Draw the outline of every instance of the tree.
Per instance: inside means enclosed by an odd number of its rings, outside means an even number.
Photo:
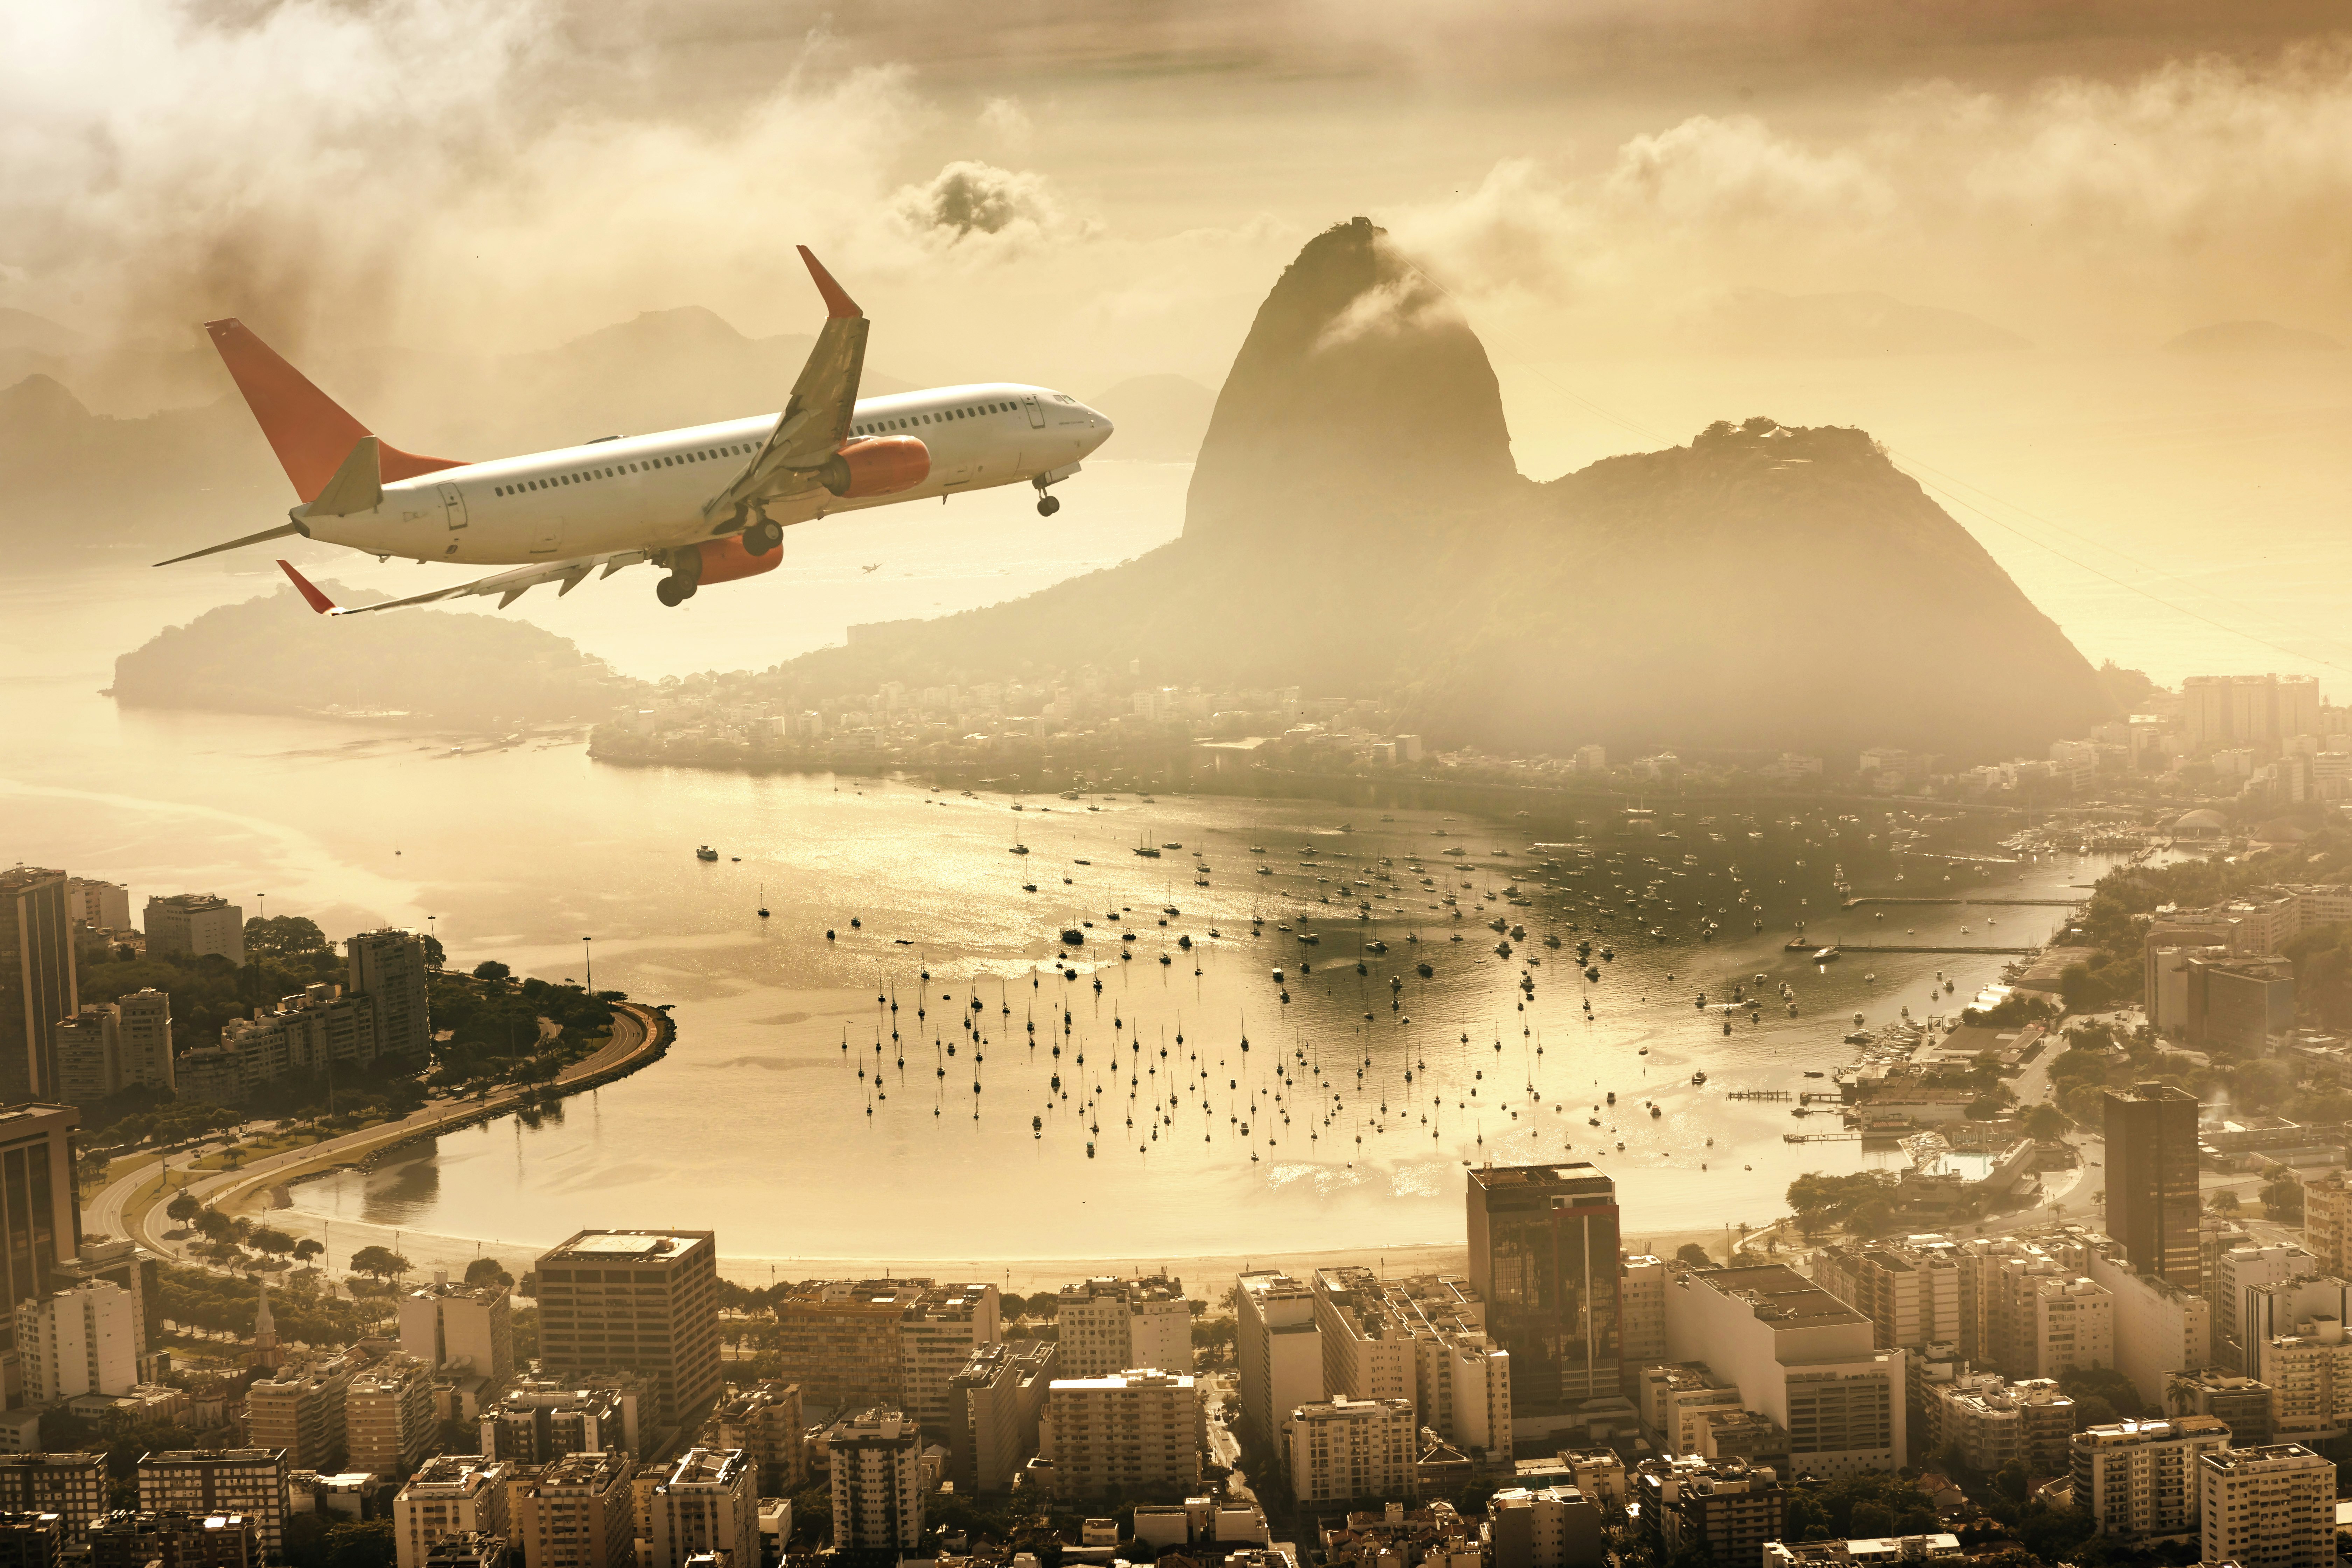
[[[265,1226],[255,1228],[246,1239],[247,1244],[255,1249],[274,1257],[281,1257],[292,1254],[297,1247],[296,1238],[286,1231],[273,1226]]]
[[[2034,1107],[2025,1117],[2024,1125],[2029,1136],[2042,1142],[2060,1141],[2072,1127],[2070,1120],[2053,1105],[2043,1104]]]
[[[446,951],[436,936],[429,933],[420,940],[424,957],[428,967],[435,969],[442,968],[446,961]]]
[[[1676,1261],[1688,1265],[1696,1268],[1713,1268],[1717,1265],[1702,1245],[1695,1243],[1685,1243],[1676,1250]]]
[[[169,1216],[184,1225],[190,1223],[202,1212],[204,1205],[194,1194],[184,1188],[173,1196],[166,1205],[166,1212]]]
[[[2209,1201],[2209,1206],[2217,1214],[2234,1215],[2242,1209],[2242,1204],[2235,1191],[2226,1188],[2216,1190]]]
[[[488,960],[478,964],[473,972],[475,978],[488,981],[504,981],[513,973],[509,965],[496,960]]]
[[[2283,1165],[2273,1165],[2267,1172],[2262,1194],[2267,1217],[2273,1220],[2295,1221],[2301,1218],[2304,1207],[2304,1194],[2302,1186],[2290,1169]]]
[[[414,1268],[407,1258],[379,1245],[372,1245],[355,1251],[350,1261],[351,1270],[386,1282],[404,1275]]]
[[[471,1287],[491,1284],[511,1289],[515,1282],[511,1275],[495,1258],[482,1257],[473,1260],[467,1265],[463,1278],[465,1285]]]
[[[305,1237],[294,1243],[293,1255],[297,1261],[307,1265],[313,1259],[322,1256],[325,1251],[323,1244],[314,1238]]]
[[[319,926],[310,919],[299,915],[248,919],[246,922],[244,940],[248,959],[280,958],[331,951],[331,946]]]
[[[235,1229],[235,1224],[229,1217],[210,1207],[203,1207],[194,1218],[194,1227],[208,1240],[218,1241],[231,1237]]]

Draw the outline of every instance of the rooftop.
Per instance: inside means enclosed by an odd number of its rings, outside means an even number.
[[[1781,1327],[1867,1322],[1864,1316],[1786,1265],[1770,1264],[1695,1271],[1683,1277],[1685,1286],[1701,1286],[1749,1304],[1757,1319]]]
[[[611,1231],[583,1230],[541,1257],[542,1263],[570,1260],[651,1261],[684,1255],[698,1244],[712,1245],[714,1233],[697,1231]]]

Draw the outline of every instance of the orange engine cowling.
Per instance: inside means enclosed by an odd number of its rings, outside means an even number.
[[[705,542],[696,548],[699,558],[696,585],[704,585],[753,576],[775,569],[781,563],[783,553],[781,548],[772,548],[763,555],[753,556],[744,547],[740,536],[732,536]]]
[[[917,487],[926,480],[931,468],[928,449],[923,441],[911,436],[893,436],[855,441],[845,446],[816,472],[820,483],[838,498],[854,499],[895,493]]]

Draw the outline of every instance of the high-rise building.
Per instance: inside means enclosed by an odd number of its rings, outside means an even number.
[[[1099,1377],[1052,1380],[1041,1427],[1040,1457],[1052,1465],[1055,1494],[1065,1499],[1092,1498],[1120,1491],[1131,1494],[1197,1489],[1201,1483],[1205,1422],[1192,1375],[1133,1369]]]
[[[1649,1540],[1654,1561],[1666,1561],[1688,1549],[1703,1552],[1719,1568],[1759,1568],[1767,1542],[1785,1538],[1788,1494],[1775,1471],[1735,1463],[1719,1465],[1687,1458],[1644,1461],[1634,1481],[1642,1510],[1641,1528]]]
[[[934,1434],[946,1434],[951,1422],[952,1384],[976,1346],[995,1342],[1002,1337],[998,1289],[993,1284],[952,1284],[923,1289],[904,1305],[899,1328],[901,1411]]]
[[[2240,1324],[2254,1289],[2325,1272],[2311,1251],[2289,1243],[2251,1243],[2226,1250],[2214,1260],[2211,1300],[2211,1364],[2231,1373],[2246,1373],[2250,1364],[2241,1336]]]
[[[1416,1495],[1415,1464],[1420,1453],[1412,1401],[1402,1398],[1360,1400],[1342,1397],[1300,1405],[1288,1434],[1288,1468],[1292,1491],[1299,1505],[1326,1505],[1355,1500],[1402,1500]]]
[[[2315,1258],[2315,1272],[2338,1278],[2352,1278],[2352,1184],[2340,1167],[2304,1181],[2305,1230],[2304,1246]]]
[[[2072,1460],[2070,1444],[2074,1426],[2075,1403],[2051,1380],[2029,1380],[2011,1384],[1994,1373],[1965,1373],[1927,1391],[1924,1403],[1925,1432],[1913,1436],[1913,1452],[1938,1465],[1947,1452],[1956,1448],[1969,1467],[1990,1475],[2013,1459],[2022,1460],[2031,1475],[2049,1478],[2066,1472]]]
[[[903,1555],[919,1542],[925,1531],[926,1510],[919,1427],[898,1413],[877,1406],[838,1419],[826,1434],[830,1475],[830,1495],[834,1550],[883,1552]]]
[[[136,1468],[140,1508],[157,1510],[179,1510],[200,1515],[241,1514],[253,1522],[264,1556],[283,1561],[285,1522],[289,1510],[289,1468],[284,1449],[255,1447],[236,1449],[155,1451],[142,1457]]]
[[[401,1349],[436,1371],[461,1363],[494,1385],[504,1384],[515,1370],[509,1289],[493,1282],[474,1286],[449,1283],[446,1272],[436,1272],[432,1285],[407,1292],[399,1300],[398,1317]]]
[[[2225,1447],[2200,1454],[2194,1479],[2200,1493],[2201,1561],[2210,1563],[2235,1563],[2249,1568],[2333,1568],[2336,1558],[2336,1464],[2298,1444],[2283,1444],[2251,1447]]]
[[[802,1386],[809,1399],[821,1405],[898,1407],[902,1394],[901,1325],[907,1308],[933,1284],[929,1279],[856,1281],[810,1281],[792,1289],[776,1308],[779,1375]]]
[[[220,955],[241,966],[245,962],[244,921],[241,907],[213,894],[184,894],[166,897],[150,896],[142,914],[147,952],[152,957]]]
[[[149,987],[121,996],[115,1004],[120,1037],[120,1082],[124,1087],[135,1085],[167,1089],[175,1088],[171,1008],[168,993]]]
[[[2252,1378],[2208,1370],[2175,1373],[2167,1390],[2167,1406],[2176,1413],[2209,1415],[2222,1421],[2229,1428],[2233,1447],[2260,1447],[2273,1442],[2273,1389]]]
[[[1813,1255],[1811,1269],[1813,1281],[1873,1321],[1874,1341],[1880,1347],[1918,1350],[1932,1344],[1960,1342],[1961,1268],[1957,1249],[1938,1236],[1889,1243],[1850,1241],[1823,1247]]]
[[[79,1013],[70,909],[65,871],[19,866],[0,871],[0,1103],[15,1104],[56,1097],[56,1034],[58,1023]]]
[[[1059,1344],[1053,1341],[1025,1339],[977,1347],[953,1383],[961,1411],[950,1425],[950,1472],[960,1493],[996,1494],[1010,1491],[1024,1464],[1039,1450],[1043,1418],[1049,1388],[1059,1364]]]
[[[763,1496],[789,1497],[806,1485],[808,1467],[801,1389],[794,1384],[768,1380],[741,1390],[730,1384],[704,1424],[697,1443],[706,1448],[746,1450],[757,1463],[759,1485]]]
[[[388,1477],[406,1473],[429,1450],[436,1434],[432,1366],[414,1356],[395,1352],[352,1375],[345,1393],[345,1424],[348,1463],[352,1469]]]
[[[10,1245],[0,1248],[0,1285],[5,1285],[6,1311],[0,1314],[0,1346],[11,1403],[21,1403],[22,1374],[15,1361],[16,1305],[48,1295],[58,1286],[57,1269],[79,1250],[80,1213],[73,1168],[73,1134],[79,1123],[78,1112],[68,1108],[34,1104],[0,1109],[0,1212],[8,1215]]]
[[[373,998],[374,1055],[401,1054],[422,1059],[429,1051],[433,1036],[429,1015],[428,973],[422,939],[408,931],[388,929],[356,934],[347,942],[347,991]]]
[[[1356,1400],[1413,1399],[1418,1391],[1418,1359],[1412,1337],[1388,1314],[1380,1279],[1370,1269],[1357,1267],[1317,1270],[1312,1279],[1316,1321],[1323,1363],[1323,1388],[1328,1395]]]
[[[1665,1309],[1666,1268],[1661,1258],[1638,1254],[1621,1258],[1620,1285],[1622,1391],[1630,1396],[1638,1384],[1640,1368],[1665,1359]]]
[[[1620,1279],[1620,1218],[1612,1180],[1589,1163],[1475,1169],[1467,1184],[1470,1279],[1486,1306],[1486,1329],[1511,1356],[1514,1424],[1532,1433],[1549,1425],[1564,1426],[1583,1401],[1619,1394],[1622,1386]]]
[[[203,1513],[176,1510],[151,1510],[115,1511],[89,1531],[87,1540],[89,1568],[257,1568],[263,1558],[255,1521],[233,1513]]]
[[[89,929],[127,932],[132,925],[130,895],[127,886],[80,878],[68,879],[68,913]]]
[[[1128,1279],[1099,1277],[1061,1288],[1056,1304],[1057,1374],[1064,1377],[1090,1377],[1134,1368],[1188,1373],[1193,1365],[1191,1304],[1184,1297],[1181,1280],[1163,1277]]]
[[[2109,1233],[2124,1244],[2135,1268],[2194,1291],[2200,1283],[2197,1098],[2178,1087],[2151,1082],[2136,1085],[2130,1092],[2105,1091],[2105,1136],[2107,1152],[2106,1212]]]
[[[76,1107],[90,1105],[115,1092],[121,1085],[121,1052],[118,1010],[110,1005],[84,1005],[75,1016],[58,1021],[53,1032],[56,1068],[55,1099]]]
[[[1236,1345],[1243,1419],[1262,1441],[1278,1448],[1285,1446],[1292,1410],[1324,1396],[1324,1368],[1313,1290],[1303,1282],[1276,1271],[1259,1270],[1241,1275],[1237,1281]]]
[[[448,1536],[485,1531],[504,1538],[509,1531],[509,1483],[513,1476],[510,1463],[468,1455],[446,1454],[428,1458],[395,1496],[393,1513],[398,1568],[423,1568],[434,1543]]]
[[[2197,1529],[2200,1513],[2197,1463],[2201,1455],[2228,1447],[2229,1429],[2215,1418],[2191,1415],[2159,1421],[2128,1421],[2084,1427],[2071,1438],[2074,1509],[2086,1515],[2100,1533],[2132,1535],[2178,1534]]]
[[[1872,1321],[1782,1264],[1768,1264],[1686,1273],[1667,1292],[1668,1348],[1678,1361],[1703,1363],[1717,1378],[1739,1391],[1741,1407],[1764,1416],[1788,1434],[1796,1469],[1833,1477],[1863,1469],[1891,1469],[1901,1462],[1906,1447],[1906,1351],[1877,1348]]]
[[[523,1568],[520,1550],[510,1544],[505,1535],[488,1532],[457,1532],[440,1538],[427,1548],[421,1568]]]
[[[0,1513],[0,1568],[58,1568],[65,1552],[60,1517],[51,1513]]]
[[[139,1310],[133,1293],[110,1282],[95,1279],[18,1303],[16,1313],[17,1351],[27,1404],[53,1405],[83,1394],[124,1395],[139,1384]]]
[[[639,1390],[651,1387],[649,1381],[634,1374],[621,1374],[630,1386],[585,1387],[543,1379],[527,1379],[479,1411],[479,1453],[525,1465],[545,1464],[565,1454],[612,1451],[639,1452]]]
[[[249,1385],[247,1396],[248,1434],[255,1444],[285,1454],[288,1469],[337,1470],[347,1451],[346,1401],[353,1369],[341,1361],[286,1365]]]
[[[1552,1485],[1538,1488],[1513,1487],[1498,1490],[1487,1504],[1493,1568],[1596,1568],[1605,1561],[1601,1510],[1575,1486]]]
[[[697,1421],[720,1392],[715,1235],[708,1231],[587,1231],[541,1256],[535,1268],[542,1366],[551,1374],[571,1375],[604,1368],[630,1369],[648,1374],[656,1384],[656,1423],[667,1426]]]
[[[511,1489],[512,1535],[530,1568],[632,1568],[637,1554],[629,1454],[616,1451],[564,1455]]]
[[[110,1485],[104,1454],[78,1452],[0,1452],[0,1513],[50,1513],[59,1516],[64,1541],[73,1545],[108,1511]]]
[[[651,1542],[647,1568],[684,1568],[691,1558],[726,1552],[737,1565],[760,1562],[759,1486],[756,1463],[741,1449],[709,1449],[697,1447],[668,1464],[663,1479],[653,1488],[640,1534]]]

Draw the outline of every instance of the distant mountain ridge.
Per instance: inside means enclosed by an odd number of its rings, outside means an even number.
[[[784,668],[824,689],[869,690],[885,679],[920,683],[1054,667],[1138,668],[1138,684],[1303,685],[1318,694],[1391,695],[1433,740],[1513,751],[1685,746],[1819,752],[1886,743],[1969,758],[2039,751],[2111,711],[2090,666],[1973,540],[1858,430],[1783,428],[1768,418],[1713,426],[1686,447],[1609,459],[1541,486],[1517,475],[1492,369],[1470,328],[1365,219],[1316,237],[1272,289],[1226,380],[1193,476],[1183,537],[1134,562],[1008,604],[944,618],[865,628],[854,645],[808,655]]]
[[[2344,343],[2320,332],[2264,320],[2246,320],[2213,323],[2184,331],[2162,344],[2163,351],[2178,353],[2208,355],[2326,352],[2342,352]]]

